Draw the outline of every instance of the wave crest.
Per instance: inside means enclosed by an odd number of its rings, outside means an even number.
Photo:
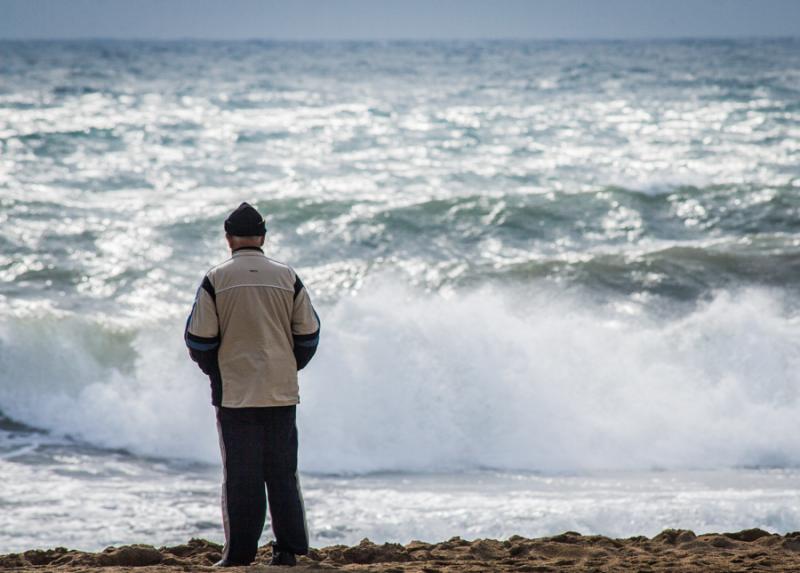
[[[582,299],[551,292],[534,295],[486,288],[449,297],[408,289],[384,278],[323,312],[323,336],[319,356],[301,376],[301,468],[318,473],[357,473],[383,471],[445,471],[487,467],[534,471],[799,465],[800,447],[795,437],[800,409],[800,332],[797,317],[788,312],[775,292],[753,290],[719,295],[680,317],[667,319],[635,306],[601,307]],[[180,319],[122,329],[82,319],[44,317],[32,320],[5,319],[0,328],[2,349],[0,409],[20,421],[104,446],[127,448],[139,454],[216,461],[218,456],[207,383],[186,357],[182,344]]]

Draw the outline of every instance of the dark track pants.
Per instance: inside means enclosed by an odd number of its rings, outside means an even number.
[[[274,549],[302,555],[308,553],[308,539],[303,502],[297,474],[297,459],[298,439],[295,421],[296,406],[256,408],[217,408],[217,419],[224,473],[222,504],[226,541],[223,558],[234,563],[249,564],[254,560],[266,517],[265,484],[267,491],[273,532],[276,540]]]

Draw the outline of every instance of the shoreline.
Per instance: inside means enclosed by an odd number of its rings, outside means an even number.
[[[437,543],[413,541],[405,545],[391,543],[375,544],[366,539],[354,546],[337,545],[311,550],[308,556],[299,559],[295,571],[343,570],[350,571],[444,573],[490,571],[543,572],[609,572],[613,571],[668,572],[800,571],[800,532],[774,535],[760,529],[749,529],[738,532],[695,535],[692,531],[668,529],[652,538],[642,536],[620,539],[568,532],[555,536],[535,539],[513,536],[506,540],[480,539],[469,541],[457,537]],[[129,571],[148,573],[187,571],[214,571],[210,566],[220,558],[221,546],[203,539],[193,539],[184,545],[156,548],[146,545],[111,547],[96,553],[59,548],[0,555],[0,569],[19,572],[52,571],[74,572],[99,571],[110,573]],[[266,546],[260,548],[255,562],[251,566],[234,568],[234,571],[275,570],[269,567],[270,548]]]

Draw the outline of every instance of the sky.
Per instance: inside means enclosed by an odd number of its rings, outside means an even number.
[[[0,0],[0,39],[113,38],[168,39],[191,38],[214,39],[353,39],[566,38],[783,37],[800,35],[800,0],[282,0]]]

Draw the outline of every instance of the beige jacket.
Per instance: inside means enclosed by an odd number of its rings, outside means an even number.
[[[213,405],[235,408],[295,405],[299,402],[297,371],[305,366],[314,354],[318,343],[320,323],[306,289],[292,268],[266,257],[257,247],[235,250],[229,260],[211,269],[204,278],[186,326],[185,340],[192,357],[211,379]]]

